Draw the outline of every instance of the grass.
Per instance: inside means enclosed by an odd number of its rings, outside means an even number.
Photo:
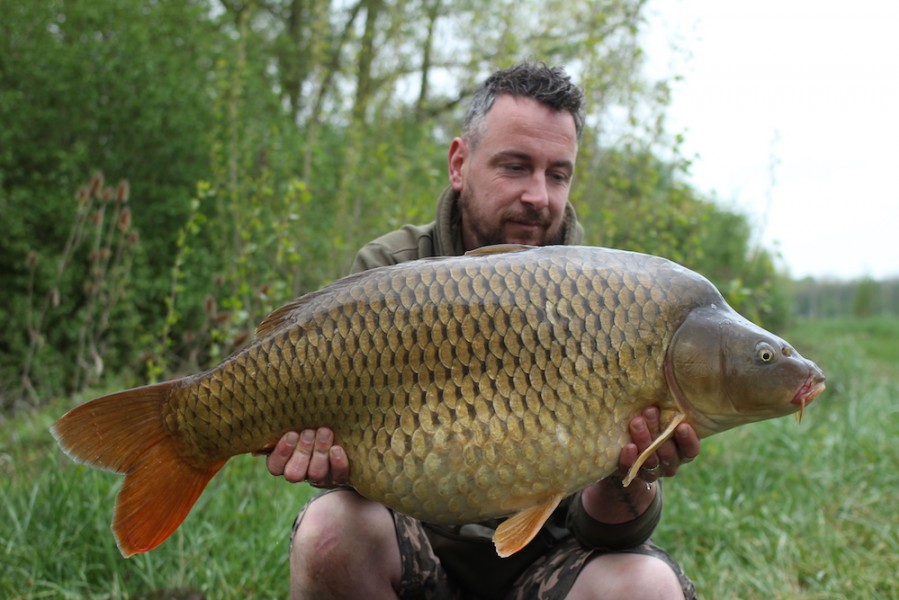
[[[807,409],[803,423],[782,419],[731,431],[703,441],[702,457],[666,484],[666,511],[655,538],[683,564],[704,599],[792,599],[899,598],[896,559],[899,554],[899,512],[895,509],[899,487],[899,380],[892,369],[899,352],[899,319],[844,320],[799,323],[788,336],[801,352],[817,361],[829,376],[828,390]],[[287,595],[287,538],[292,520],[310,491],[306,485],[290,486],[268,475],[261,458],[239,457],[217,476],[176,535],[152,552],[123,560],[108,529],[120,477],[76,465],[61,455],[48,432],[48,427],[72,402],[31,413],[22,413],[2,423],[0,442],[0,598],[136,598],[140,599],[277,598]]]
[[[4,425],[0,453],[0,474],[5,482],[0,491],[0,505],[5,513],[0,518],[0,598],[102,598],[177,599],[220,598],[278,598],[286,596],[288,535],[292,521],[312,489],[304,485],[290,486],[267,474],[262,457],[238,456],[215,478],[181,528],[155,551],[124,560],[115,545],[110,526],[114,501],[122,478],[75,464],[61,454],[48,432],[49,424],[67,408],[59,406],[35,413],[22,414]]]
[[[800,323],[789,336],[802,354],[817,361],[828,376],[828,390],[809,407],[800,426],[792,419],[781,419],[730,431],[703,441],[702,457],[666,484],[666,509],[656,539],[679,559],[705,598],[724,599],[774,598],[789,599],[899,598],[896,559],[899,554],[899,468],[899,445],[894,441],[899,429],[899,379],[892,370],[899,352],[899,319],[848,320]]]

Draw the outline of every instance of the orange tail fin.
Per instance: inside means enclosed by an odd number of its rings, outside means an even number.
[[[179,453],[176,442],[163,425],[162,406],[176,384],[170,382],[119,392],[99,398],[69,411],[52,426],[51,431],[63,450],[74,460],[91,466],[125,474],[125,480],[117,499],[112,527],[120,552],[126,557],[153,549],[170,536],[183,521],[209,481],[227,460],[219,460],[201,469],[186,462]]]

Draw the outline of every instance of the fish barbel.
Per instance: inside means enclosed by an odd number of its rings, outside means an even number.
[[[797,412],[824,389],[824,373],[785,342],[735,313],[707,279],[675,263],[655,256],[600,248],[559,246],[538,248],[504,247],[485,248],[461,257],[417,260],[349,276],[274,311],[258,328],[256,342],[208,371],[168,382],[110,394],[70,410],[51,429],[63,450],[76,461],[126,474],[115,508],[113,532],[124,556],[153,549],[175,531],[214,474],[235,454],[269,452],[284,432],[328,426],[349,457],[351,485],[364,496],[429,523],[457,524],[510,515],[493,538],[501,556],[513,554],[530,540],[561,499],[617,470],[620,448],[629,441],[628,422],[647,406],[658,405],[666,430],[630,471],[628,482],[645,458],[683,422],[690,423],[701,438],[743,424]]]

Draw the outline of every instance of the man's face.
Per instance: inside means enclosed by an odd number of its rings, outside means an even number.
[[[450,184],[460,193],[463,241],[466,250],[494,244],[552,245],[562,243],[562,228],[577,151],[577,139],[573,115],[565,111],[555,111],[532,99],[500,95],[486,116],[479,142],[473,148],[460,138],[453,139],[449,153]]]

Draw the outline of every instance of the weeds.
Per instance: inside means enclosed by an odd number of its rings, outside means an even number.
[[[55,265],[45,294],[38,293],[40,258],[33,249],[27,256],[28,277],[25,322],[29,343],[22,365],[20,383],[35,407],[39,404],[40,396],[34,384],[33,372],[46,338],[46,319],[51,312],[62,310],[63,277],[76,261],[84,255],[88,268],[88,274],[76,306],[78,313],[77,349],[74,355],[74,368],[70,375],[70,389],[77,390],[96,382],[103,371],[104,343],[113,311],[123,297],[130,274],[134,248],[138,242],[137,232],[132,229],[128,182],[122,181],[115,187],[104,187],[103,175],[98,173],[77,192],[75,214],[68,237]]]

